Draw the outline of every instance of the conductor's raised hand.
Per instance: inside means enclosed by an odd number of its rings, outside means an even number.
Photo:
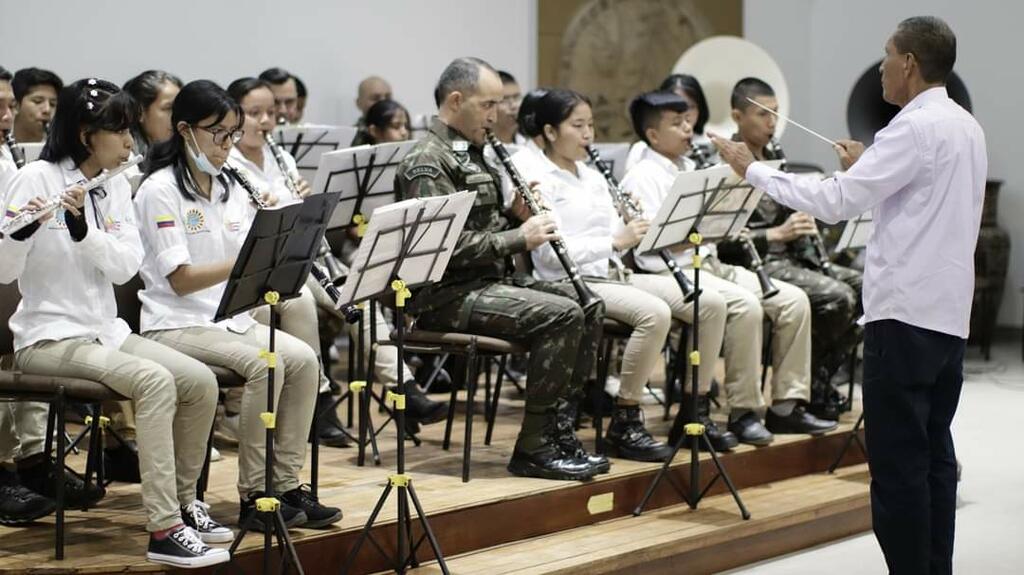
[[[859,158],[863,153],[865,149],[865,145],[859,141],[853,140],[838,140],[834,149],[836,152],[843,170],[849,169]]]
[[[558,238],[555,222],[549,214],[541,214],[527,218],[519,228],[525,237],[527,250],[532,250],[546,243],[554,240]]]
[[[708,131],[709,137],[717,149],[722,160],[731,166],[740,177],[745,177],[748,167],[756,161],[753,155],[745,144],[741,142],[735,142]]]

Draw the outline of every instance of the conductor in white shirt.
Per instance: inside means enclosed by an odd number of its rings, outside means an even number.
[[[866,150],[861,143],[843,140],[835,147],[844,171],[822,181],[782,173],[756,162],[744,145],[713,137],[723,159],[750,182],[779,202],[829,222],[845,221],[872,209],[875,230],[867,246],[864,282],[864,410],[871,483],[873,528],[892,574],[951,573],[956,499],[956,465],[950,424],[957,407],[963,379],[962,366],[973,297],[974,253],[980,222],[987,163],[984,133],[972,116],[949,98],[944,85],[956,59],[956,37],[945,22],[935,17],[913,17],[901,22],[886,43],[881,72],[884,100],[902,108]]]

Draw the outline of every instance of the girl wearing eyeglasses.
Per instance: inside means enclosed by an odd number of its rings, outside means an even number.
[[[240,524],[255,510],[255,501],[264,495],[265,429],[259,415],[265,410],[268,369],[261,352],[269,347],[269,329],[245,313],[217,322],[213,320],[229,276],[249,227],[252,207],[245,191],[222,171],[233,145],[242,139],[243,112],[227,92],[211,81],[199,80],[185,85],[174,100],[171,119],[174,130],[171,139],[154,146],[135,201],[136,213],[146,254],[141,267],[143,280],[141,328],[144,335],[203,362],[229,369],[247,379],[240,407],[239,436],[239,466]],[[322,527],[341,519],[341,510],[322,506],[307,490],[299,485],[318,382],[319,366],[314,351],[299,339],[278,330],[275,344],[279,361],[274,384],[277,391],[273,486],[281,501],[284,520],[290,526]],[[256,530],[268,528],[259,520],[251,524]]]
[[[144,255],[131,203],[130,186],[122,174],[87,192],[81,184],[128,160],[134,143],[128,128],[135,121],[136,106],[117,86],[104,80],[86,79],[67,86],[59,94],[59,105],[41,159],[21,169],[11,184],[6,204],[19,207],[37,198],[60,197],[61,207],[56,213],[10,235],[0,243],[0,282],[18,280],[23,299],[9,323],[15,337],[15,362],[24,373],[89,379],[101,383],[133,401],[136,413],[138,453],[142,484],[142,499],[148,515],[147,530],[151,532],[147,559],[179,567],[199,567],[229,560],[227,550],[206,547],[204,541],[231,541],[233,533],[209,519],[204,503],[195,500],[195,484],[204,460],[206,437],[216,409],[217,385],[211,370],[198,361],[154,341],[132,334],[127,324],[118,318],[113,285],[128,282],[137,272]],[[39,453],[35,466],[21,461],[21,481],[28,487],[45,490],[52,482],[52,466],[48,454]],[[78,480],[65,487],[71,506],[89,506],[102,496],[102,488],[89,490]],[[5,218],[15,217],[17,210],[8,208]],[[45,432],[38,430],[40,447]]]

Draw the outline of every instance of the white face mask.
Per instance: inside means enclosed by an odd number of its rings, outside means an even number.
[[[215,167],[203,151],[201,151],[191,126],[188,127],[194,144],[197,151],[193,153],[192,146],[185,144],[189,154],[199,170],[211,176],[216,177],[221,175],[222,170]]]

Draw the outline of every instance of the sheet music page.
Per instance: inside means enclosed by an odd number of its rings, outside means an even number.
[[[852,220],[847,221],[839,241],[834,248],[834,253],[839,253],[847,249],[853,249],[865,247],[873,233],[874,226],[871,212],[867,212]]]
[[[476,192],[461,191],[445,196],[422,198],[424,210],[421,220],[400,271],[400,277],[412,286],[428,282],[438,282],[442,277],[476,197]]]

